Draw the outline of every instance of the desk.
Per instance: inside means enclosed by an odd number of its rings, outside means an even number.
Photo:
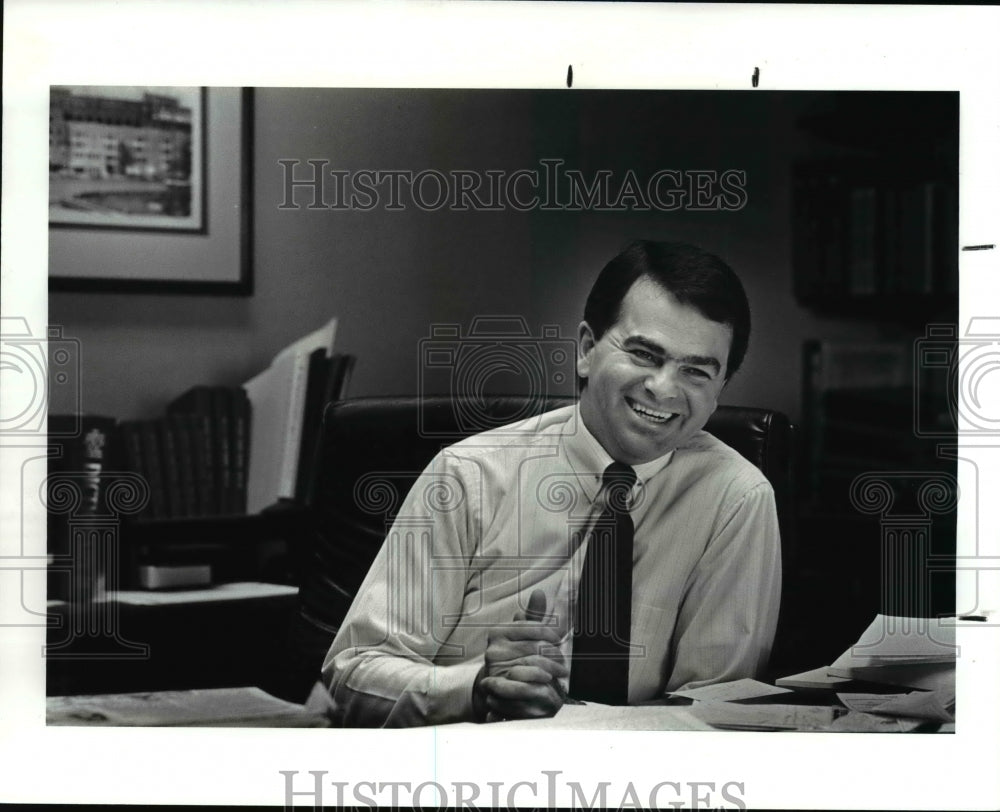
[[[101,726],[266,727],[329,727],[324,703],[310,701],[303,705],[288,702],[270,695],[256,687],[239,687],[84,696],[50,696],[47,700],[47,724],[57,726]]]
[[[774,731],[903,733],[908,732],[954,732],[954,723],[929,723],[849,712],[832,704],[805,704],[806,697],[796,696],[800,703],[698,703],[687,705],[610,706],[595,704],[565,705],[554,717],[546,719],[516,720],[483,724],[469,722],[440,726],[447,730],[474,729],[487,733],[495,731],[594,730],[651,731],[735,731],[749,716],[764,717]],[[319,685],[304,705],[296,705],[274,698],[256,688],[175,691],[94,696],[48,697],[47,714],[48,724],[88,726],[122,725],[127,726],[217,726],[224,727],[325,726],[328,697]],[[724,706],[728,725],[721,728],[705,720],[721,716],[709,711],[708,705]]]
[[[110,593],[107,601],[77,609],[64,602],[51,602],[46,655],[48,696],[256,685],[278,694],[287,664],[289,631],[298,609],[297,587],[260,583],[238,583],[202,589],[165,592],[122,591]]]
[[[697,703],[690,705],[651,705],[618,707],[598,705],[565,705],[552,719],[516,720],[491,723],[485,726],[468,723],[446,726],[450,729],[480,727],[502,731],[515,730],[633,730],[656,731],[718,731],[765,730],[779,732],[866,732],[871,733],[954,732],[954,723],[932,723],[861,714],[831,705],[808,705],[801,701],[794,704],[776,703]],[[741,727],[750,722],[750,716],[755,716],[754,722],[770,727]],[[726,722],[722,727],[709,723],[708,719],[719,720],[724,718]],[[714,705],[721,712],[709,713],[709,705]]]

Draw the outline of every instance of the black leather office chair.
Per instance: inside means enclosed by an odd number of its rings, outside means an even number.
[[[557,397],[538,398],[499,396],[474,400],[445,397],[388,397],[351,399],[327,405],[318,455],[318,473],[310,504],[315,529],[304,551],[299,616],[292,637],[293,661],[286,696],[301,701],[317,678],[321,663],[356,593],[386,535],[388,521],[424,467],[442,447],[477,432],[572,403],[573,398]],[[782,555],[786,573],[790,571],[793,543],[790,517],[791,493],[792,430],[787,418],[779,412],[763,409],[720,406],[705,428],[760,468],[774,487],[782,539]]]

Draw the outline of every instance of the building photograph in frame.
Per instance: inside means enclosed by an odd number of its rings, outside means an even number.
[[[49,94],[49,223],[54,226],[171,231],[205,233],[205,89],[194,87],[108,86],[53,86]]]

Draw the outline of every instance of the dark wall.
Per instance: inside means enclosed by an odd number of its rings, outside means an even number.
[[[873,321],[819,318],[797,305],[792,296],[789,182],[792,159],[808,153],[811,143],[795,129],[795,119],[816,100],[818,94],[706,93],[260,89],[255,92],[254,296],[247,298],[76,293],[50,295],[50,321],[82,341],[84,409],[125,419],[157,415],[170,399],[196,383],[240,383],[259,371],[286,344],[335,315],[339,316],[338,349],[358,355],[352,395],[415,393],[421,388],[421,343],[435,323],[468,325],[480,315],[522,316],[534,335],[545,325],[557,325],[562,336],[574,336],[588,286],[600,267],[632,237],[683,239],[720,253],[742,275],[754,308],[755,328],[746,365],[726,391],[726,402],[776,407],[800,417],[800,343],[810,337],[870,339],[889,329]],[[296,160],[299,179],[310,172],[307,159],[328,160],[327,169],[496,170],[538,169],[540,158],[560,159],[587,175],[610,169],[618,183],[629,168],[642,180],[661,168],[746,171],[747,201],[739,211],[614,212],[584,211],[452,211],[386,210],[384,200],[370,211],[309,210],[310,190],[295,191],[296,210],[283,209],[285,172],[279,160]],[[496,386],[517,386],[497,375]]]

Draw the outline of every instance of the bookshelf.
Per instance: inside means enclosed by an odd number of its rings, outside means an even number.
[[[792,215],[794,291],[797,300],[808,309],[825,315],[857,317],[920,325],[948,310],[946,303],[958,300],[958,198],[956,177],[935,161],[901,164],[897,159],[886,157],[838,157],[797,163],[792,170]]]
[[[791,172],[791,231],[795,298],[805,307],[826,316],[869,319],[923,331],[923,325],[931,321],[953,321],[957,315],[958,269],[958,169],[959,97],[954,91],[928,94],[915,106],[912,94],[904,92],[856,93],[846,91],[832,94],[798,117],[796,126],[802,148]]]
[[[345,398],[355,357],[330,351],[334,320],[321,330],[326,346],[286,352],[287,357],[304,356],[309,365],[294,401],[281,381],[270,410],[254,409],[254,397],[241,386],[196,385],[167,404],[164,416],[152,419],[119,421],[107,415],[50,415],[50,441],[56,448],[49,461],[48,505],[49,509],[50,597],[68,598],[93,581],[93,590],[179,587],[253,580],[292,584],[300,579],[295,547],[308,533],[308,510],[321,423],[326,403]],[[284,472],[282,491],[268,490],[268,472],[279,462]],[[297,408],[295,437],[289,439],[283,427],[292,421],[287,410]],[[254,444],[260,445],[273,434],[265,459],[254,456]],[[265,485],[252,488],[256,471]],[[89,541],[98,530],[103,541]]]
[[[803,149],[790,172],[790,216],[793,294],[800,305],[819,317],[857,326],[864,339],[837,341],[818,336],[802,345],[802,419],[800,424],[796,529],[799,542],[795,572],[785,578],[794,616],[810,617],[809,633],[798,633],[791,645],[797,651],[810,651],[817,639],[851,644],[844,631],[877,613],[937,613],[954,611],[955,512],[951,509],[931,510],[921,503],[922,488],[953,483],[957,463],[940,451],[956,438],[948,434],[950,394],[947,374],[930,381],[917,356],[935,325],[955,325],[958,317],[959,263],[958,226],[958,94],[941,93],[918,111],[907,93],[852,94],[845,91],[797,121]],[[881,492],[893,492],[885,508],[869,513]],[[868,493],[870,504],[859,496],[858,485],[877,479]],[[917,422],[934,422],[935,432],[922,431]]]
[[[241,581],[259,581],[281,584],[299,584],[302,576],[300,560],[301,543],[311,531],[311,514],[306,506],[288,500],[260,513],[206,517],[153,520],[143,519],[123,524],[119,582],[127,589],[141,589],[138,579],[139,567],[144,564],[172,566],[207,563],[211,568],[213,584]]]

